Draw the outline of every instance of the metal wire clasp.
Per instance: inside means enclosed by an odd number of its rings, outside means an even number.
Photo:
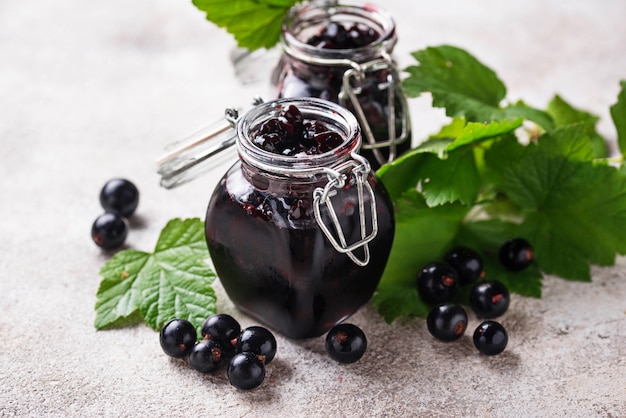
[[[387,54],[383,54],[381,58],[361,64],[352,61],[350,68],[344,72],[341,90],[339,96],[339,104],[345,107],[348,102],[351,106],[362,128],[364,135],[363,149],[371,149],[376,159],[381,165],[396,159],[396,146],[408,139],[409,123],[408,105],[401,90],[399,76],[395,70],[392,58]],[[388,139],[377,141],[358,98],[362,91],[358,84],[366,78],[366,72],[387,71],[386,82],[379,83],[376,87],[382,91],[387,90],[387,127]],[[402,125],[402,132],[397,136],[396,127],[396,97],[401,105]],[[379,149],[389,147],[389,154],[386,160]]]
[[[370,169],[369,163],[362,157],[353,153],[352,158],[336,167],[325,169],[329,180],[324,188],[319,187],[314,190],[313,195],[314,199],[313,206],[315,218],[321,229],[337,252],[346,254],[356,265],[363,266],[369,264],[370,254],[368,243],[374,239],[378,231],[378,227],[375,194],[367,179]],[[345,187],[348,177],[344,172],[351,169],[351,174],[355,177],[358,196],[358,213],[361,239],[356,242],[348,244],[337,214],[330,199],[337,194],[336,190]],[[367,229],[365,200],[365,192],[369,195],[371,221],[372,231],[368,234]],[[322,217],[321,208],[324,204],[327,208],[335,234],[331,230]],[[363,248],[363,258],[360,259],[352,252],[359,248]]]

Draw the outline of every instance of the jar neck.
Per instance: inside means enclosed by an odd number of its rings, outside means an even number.
[[[361,6],[341,4],[325,1],[313,1],[294,6],[283,23],[282,38],[285,53],[299,60],[313,64],[325,65],[352,66],[383,57],[388,59],[397,41],[395,22],[389,14],[379,7],[369,4]],[[375,30],[380,36],[373,42],[359,48],[331,49],[322,48],[308,44],[307,40],[330,22],[341,23],[345,25],[360,24]]]
[[[237,145],[239,156],[247,171],[253,170],[264,172],[274,179],[287,179],[291,181],[296,180],[300,182],[314,181],[330,171],[337,169],[354,157],[361,144],[360,128],[356,119],[348,110],[328,101],[312,98],[285,98],[261,104],[250,110],[239,119],[237,126]],[[328,129],[337,132],[343,140],[339,146],[325,153],[311,155],[307,154],[288,156],[267,151],[259,147],[253,142],[255,133],[263,122],[276,117],[282,109],[291,105],[295,105],[303,115],[304,120],[314,120],[325,125]]]

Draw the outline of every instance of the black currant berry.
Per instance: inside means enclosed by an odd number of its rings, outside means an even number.
[[[100,247],[108,250],[117,248],[122,246],[127,237],[129,228],[127,220],[123,217],[114,213],[105,213],[97,217],[92,225],[91,234],[92,240]]]
[[[346,323],[335,325],[328,333],[325,342],[325,348],[328,355],[337,362],[347,364],[356,362],[362,357],[367,347],[367,340],[365,335],[361,329],[355,325]]]
[[[487,355],[495,355],[503,352],[508,342],[508,335],[504,327],[500,323],[493,321],[485,321],[477,327],[474,333],[473,338],[474,345],[478,350],[480,352]]]
[[[230,384],[242,390],[248,390],[258,387],[263,381],[265,377],[265,367],[262,361],[260,361],[254,353],[246,352],[239,353],[232,357],[227,369],[227,374]]]
[[[451,299],[455,292],[458,286],[458,276],[455,270],[443,263],[435,262],[427,265],[422,268],[418,275],[417,282],[417,288],[422,299],[426,302],[436,304],[445,302]]]
[[[217,370],[223,362],[222,350],[219,344],[212,340],[202,340],[197,342],[189,355],[189,363],[194,369],[202,373],[208,373]]]
[[[293,136],[298,135],[302,135],[303,125],[303,116],[299,109],[294,105],[289,105],[288,107],[281,109],[278,115],[278,119],[282,124],[288,135]]]
[[[459,339],[464,333],[467,327],[468,319],[466,312],[463,307],[457,304],[444,304],[433,308],[428,315],[427,320],[427,326],[430,333],[436,338],[442,341],[453,341]]]
[[[504,243],[501,247],[499,253],[499,257],[500,261],[505,268],[512,271],[519,271],[528,267],[534,261],[534,251],[529,242],[522,238],[515,238]]]
[[[313,138],[315,142],[318,152],[316,153],[324,153],[338,147],[342,144],[343,140],[341,136],[337,132],[327,131],[322,133],[316,134]]]
[[[171,357],[180,358],[189,355],[196,342],[197,334],[193,325],[188,320],[176,318],[171,320],[163,326],[160,332],[160,344],[164,352]]]
[[[203,339],[208,339],[215,340],[222,348],[224,356],[230,357],[235,354],[234,344],[241,331],[241,328],[239,322],[231,316],[227,314],[216,314],[209,317],[204,323],[201,330]]]
[[[203,323],[202,330],[202,334],[203,338],[211,338],[221,340],[226,340],[230,341],[237,338],[241,331],[241,328],[239,322],[231,316],[227,314],[216,314],[211,316]]]
[[[273,334],[266,328],[259,326],[252,326],[243,330],[237,338],[235,348],[237,353],[248,352],[254,353],[264,364],[268,364],[275,356],[277,349],[277,343]]]
[[[135,211],[138,205],[139,199],[139,193],[137,188],[133,183],[128,180],[119,178],[115,178],[108,181],[103,187],[100,193],[100,202],[105,211],[112,212],[124,217],[130,217]]]
[[[456,270],[461,285],[472,283],[482,276],[484,274],[482,257],[474,250],[470,248],[462,246],[458,246],[450,250],[444,255],[444,259],[450,266]]]
[[[490,281],[483,281],[476,284],[471,288],[469,299],[470,305],[472,309],[479,318],[495,318],[505,313],[509,307],[510,301],[510,294],[507,288],[500,282],[496,280]]]

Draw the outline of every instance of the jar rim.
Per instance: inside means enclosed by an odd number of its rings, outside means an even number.
[[[309,1],[293,6],[290,10],[282,25],[282,38],[286,53],[309,56],[322,61],[329,61],[324,64],[342,64],[353,62],[361,62],[375,58],[392,51],[397,41],[395,21],[389,13],[378,5],[371,3],[356,5],[344,3],[338,3],[326,0]],[[380,33],[378,38],[373,42],[357,48],[333,49],[320,48],[306,43],[298,36],[305,27],[301,26],[306,23],[310,26],[333,20],[341,21],[341,17],[349,17],[361,19],[374,26]],[[341,62],[333,63],[332,60],[338,60]]]
[[[351,112],[335,103],[323,99],[313,98],[282,98],[260,104],[247,111],[237,122],[237,148],[241,159],[254,167],[276,174],[293,177],[308,178],[324,172],[326,168],[331,168],[350,158],[351,154],[359,149],[361,145],[361,138],[360,127],[355,117]],[[294,104],[301,112],[305,120],[317,120],[327,124],[334,130],[341,135],[343,142],[339,146],[321,154],[289,156],[266,151],[255,144],[252,135],[255,128],[265,121],[277,115],[280,110]]]

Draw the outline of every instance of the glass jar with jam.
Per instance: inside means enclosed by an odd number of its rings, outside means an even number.
[[[410,119],[406,99],[402,91],[396,64],[391,55],[397,40],[395,23],[390,15],[379,7],[370,4],[350,5],[326,1],[303,2],[293,7],[284,22],[282,32],[282,55],[272,77],[273,84],[278,88],[278,97],[318,97],[337,103],[353,111],[360,124],[364,141],[360,153],[367,158],[374,169],[394,159],[411,147]]]
[[[394,220],[392,204],[385,188],[373,173],[368,161],[357,153],[361,143],[360,127],[353,114],[337,104],[322,99],[301,98],[276,100],[257,105],[236,120],[235,144],[239,158],[218,183],[210,199],[205,224],[206,239],[214,268],[228,296],[237,308],[274,330],[290,338],[299,339],[319,336],[356,311],[370,300],[380,280],[390,252],[394,234]]]

